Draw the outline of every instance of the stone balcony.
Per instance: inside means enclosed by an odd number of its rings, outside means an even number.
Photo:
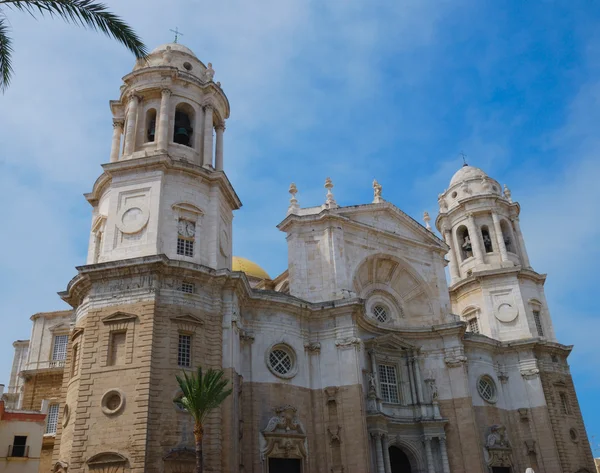
[[[45,360],[47,361],[30,362],[25,365],[24,369],[20,372],[20,376],[24,378],[30,377],[39,373],[56,372],[63,372],[65,364],[65,360]]]

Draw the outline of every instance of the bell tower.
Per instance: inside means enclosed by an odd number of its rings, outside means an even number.
[[[502,341],[540,337],[555,340],[554,332],[544,293],[545,275],[538,274],[531,267],[519,222],[520,205],[512,200],[509,189],[488,176],[481,169],[465,164],[451,179],[449,188],[438,196],[439,210],[436,225],[450,249],[448,255],[450,275],[450,294],[454,313],[459,315],[468,325],[468,329]]]
[[[166,253],[169,258],[201,264],[216,269],[231,268],[231,232],[233,213],[241,204],[224,172],[223,141],[225,122],[230,112],[229,103],[219,83],[213,81],[214,71],[210,63],[205,66],[190,49],[180,44],[172,43],[158,47],[144,60],[138,61],[132,72],[124,76],[119,99],[110,103],[113,119],[113,135],[109,163],[103,165],[103,172],[86,198],[94,208],[87,263],[91,264]]]

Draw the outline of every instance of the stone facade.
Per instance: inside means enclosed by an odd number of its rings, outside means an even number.
[[[538,473],[592,472],[594,467],[567,361],[571,347],[558,344],[544,294],[545,277],[532,269],[518,222],[520,208],[507,189],[478,169],[467,165],[454,174],[448,189],[439,195],[440,211],[435,223],[443,238],[436,237],[425,214],[425,228],[385,199],[375,181],[373,203],[339,208],[328,178],[324,205],[302,209],[292,183],[289,212],[278,226],[288,241],[288,269],[273,280],[250,260],[232,260],[232,217],[241,204],[224,172],[223,134],[230,107],[210,64],[206,66],[181,44],[158,47],[126,77],[118,100],[111,102],[114,130],[110,159],[87,198],[93,209],[87,262],[60,295],[73,311],[35,315],[31,341],[17,343],[11,390],[20,405],[32,405],[44,399],[60,403],[56,432],[46,437],[43,449],[52,449],[52,461],[43,460],[39,471],[67,472],[170,473],[192,472],[194,464],[192,422],[173,402],[180,395],[174,375],[197,366],[222,368],[234,391],[206,421],[203,451],[206,472],[301,473],[517,473],[531,467]],[[450,283],[446,282],[445,266],[450,265]]]

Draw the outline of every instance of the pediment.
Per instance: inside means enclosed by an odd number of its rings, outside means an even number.
[[[137,320],[138,316],[134,314],[118,311],[102,319],[103,323],[108,324],[112,324],[129,322],[133,322]]]
[[[372,338],[364,342],[365,348],[369,349],[400,350],[412,350],[416,348],[415,346],[409,343],[399,336],[395,334],[388,334]]]
[[[382,204],[374,204],[340,209],[340,214],[349,219],[377,230],[398,235],[399,237],[423,244],[434,245],[447,251],[447,245],[431,231],[409,216],[391,203],[386,202]]]
[[[71,336],[71,340],[75,340],[78,337],[83,334],[84,330],[83,328],[77,328],[75,329],[74,329]]]
[[[105,453],[100,453],[93,456],[87,461],[87,465],[95,465],[118,464],[122,464],[127,462],[127,458],[120,454],[112,452],[103,452]]]
[[[58,332],[67,332],[71,329],[70,328],[69,324],[64,323],[60,323],[58,324],[53,326],[49,328],[49,331],[53,333]]]
[[[178,202],[180,203],[173,204],[172,207],[173,210],[181,212],[190,212],[194,214],[202,216],[204,213],[202,209],[191,203],[187,202]]]
[[[195,316],[190,314],[186,314],[179,316],[173,317],[172,316],[171,321],[179,324],[190,324],[203,325],[204,321],[198,317]]]

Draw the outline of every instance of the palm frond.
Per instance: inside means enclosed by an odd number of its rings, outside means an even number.
[[[197,423],[202,423],[209,412],[219,406],[231,393],[233,389],[227,389],[228,380],[222,379],[224,375],[223,371],[219,370],[209,369],[204,374],[200,366],[196,373],[189,374],[184,371],[182,376],[175,376],[182,392],[182,396],[174,401],[179,407],[189,412]]]
[[[48,15],[52,17],[57,16],[70,23],[89,28],[95,31],[100,31],[120,42],[138,58],[143,58],[147,56],[147,48],[132,28],[119,17],[109,11],[105,5],[92,0],[0,0],[0,7],[5,6],[9,8],[26,12],[33,16],[37,14],[41,16]]]
[[[4,92],[9,85],[12,76],[13,68],[12,70],[11,57],[12,51],[11,39],[8,34],[9,30],[8,26],[6,23],[6,19],[0,17],[0,91]]]

